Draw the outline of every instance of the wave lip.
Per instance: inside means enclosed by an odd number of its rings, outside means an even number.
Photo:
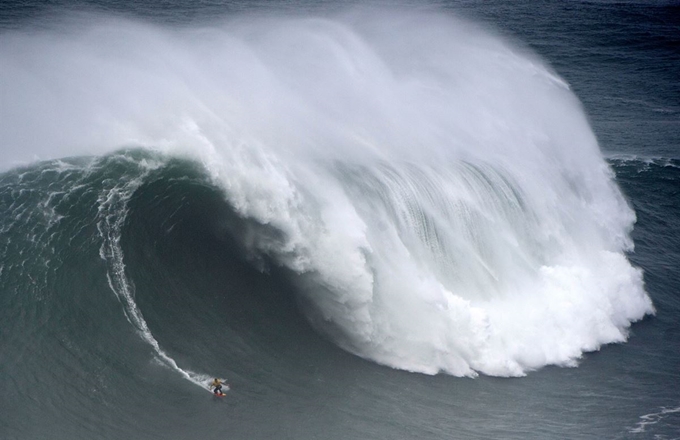
[[[0,106],[0,118],[13,122],[0,128],[0,136],[21,148],[27,139],[38,139],[46,149],[97,145],[102,150],[121,145],[144,145],[201,162],[239,215],[259,225],[240,238],[253,255],[264,255],[290,270],[300,287],[300,300],[311,322],[346,350],[389,366],[427,373],[516,376],[548,364],[574,365],[583,352],[626,339],[629,324],[654,311],[644,290],[642,273],[625,258],[635,217],[615,184],[582,108],[566,82],[531,53],[469,23],[439,14],[370,10],[327,17],[238,17],[221,26],[176,30],[119,20],[98,19],[96,26],[61,34],[3,35],[0,79],[7,102],[23,103],[19,107]],[[38,89],[46,92],[48,108],[60,108],[58,124],[52,125],[35,103]]]

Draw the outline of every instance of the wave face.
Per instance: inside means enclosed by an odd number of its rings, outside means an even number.
[[[365,11],[324,18],[243,17],[204,28],[168,29],[124,20],[87,16],[88,25],[68,23],[36,34],[5,33],[0,50],[0,92],[11,105],[0,105],[0,136],[14,147],[3,156],[6,161],[58,155],[98,154],[123,146],[137,146],[198,162],[243,223],[236,228],[225,225],[257,268],[283,267],[296,287],[299,305],[315,328],[349,352],[391,367],[432,374],[517,376],[549,364],[573,366],[583,352],[626,340],[629,324],[655,311],[643,287],[642,274],[626,258],[635,216],[618,189],[578,100],[564,81],[530,53],[468,23],[438,14],[406,14]],[[121,205],[101,199],[100,210],[112,208],[118,216],[100,230],[103,258],[110,263],[109,284],[125,304],[126,315],[162,358],[164,354],[146,326],[126,285],[124,256],[116,254],[127,198],[137,189],[130,179]],[[194,382],[205,378],[174,366]]]

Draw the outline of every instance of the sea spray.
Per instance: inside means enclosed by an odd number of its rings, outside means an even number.
[[[239,215],[263,225],[241,238],[254,255],[263,254],[289,270],[300,288],[300,302],[313,325],[350,352],[398,368],[428,373],[518,375],[547,364],[574,365],[583,352],[626,339],[628,325],[654,310],[643,288],[641,271],[631,266],[623,253],[633,247],[629,236],[635,217],[615,184],[579,102],[565,82],[535,56],[471,24],[443,15],[368,10],[331,17],[240,17],[208,27],[176,30],[121,20],[93,17],[93,25],[64,33],[3,36],[12,42],[0,49],[2,93],[18,107],[0,106],[1,135],[22,152],[5,152],[8,161],[26,155],[95,153],[130,144],[153,148],[201,162]]]

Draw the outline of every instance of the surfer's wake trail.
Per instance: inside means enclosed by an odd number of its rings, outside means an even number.
[[[626,260],[635,215],[621,195],[580,104],[565,82],[533,55],[467,23],[437,14],[408,15],[364,11],[330,18],[286,18],[242,17],[206,28],[170,29],[118,19],[87,17],[87,24],[65,23],[43,32],[6,34],[0,49],[0,95],[16,106],[0,106],[0,137],[15,150],[4,153],[5,163],[33,157],[103,154],[122,147],[139,147],[198,162],[247,226],[237,237],[254,265],[272,263],[287,269],[298,290],[298,301],[313,326],[348,351],[391,367],[431,374],[519,376],[548,364],[574,366],[584,351],[597,350],[602,344],[626,341],[629,324],[654,311],[643,285],[641,272]],[[99,199],[98,225],[111,288],[121,301],[126,315],[164,363],[200,385],[208,377],[183,370],[159,347],[136,304],[119,243],[129,198],[145,179],[146,161],[136,175],[107,189]]]

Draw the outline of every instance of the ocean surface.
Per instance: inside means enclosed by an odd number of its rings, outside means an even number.
[[[672,1],[458,1],[379,3],[316,1],[23,1],[0,3],[0,439],[680,439],[680,79],[680,5]],[[210,394],[207,385],[217,376],[231,387],[223,399]]]

